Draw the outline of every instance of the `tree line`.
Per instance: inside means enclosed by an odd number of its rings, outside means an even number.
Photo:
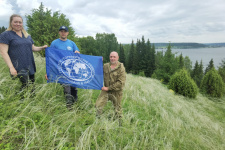
[[[191,48],[189,49],[194,48],[203,48],[208,47],[208,45],[199,43],[171,43],[171,46],[174,48],[188,49]],[[166,48],[168,44],[169,43],[154,43],[155,47],[158,48]]]
[[[0,28],[0,34],[5,31],[6,31],[7,28],[3,26],[1,27]]]
[[[143,35],[141,39],[137,39],[136,43],[132,40],[131,44],[124,44],[118,43],[117,39],[114,33],[109,34],[107,33],[97,33],[95,37],[90,36],[84,37],[77,37],[74,30],[71,26],[70,20],[66,18],[66,16],[58,11],[54,12],[48,9],[44,9],[42,2],[38,9],[33,9],[31,14],[27,15],[26,16],[27,31],[32,37],[36,45],[50,45],[52,41],[58,37],[58,30],[60,26],[65,25],[69,28],[69,34],[68,38],[75,42],[83,54],[99,56],[103,56],[103,61],[104,63],[109,61],[109,56],[111,51],[118,51],[120,58],[120,62],[124,63],[127,73],[131,73],[137,75],[154,78],[159,80],[168,85],[170,81],[174,74],[184,69],[197,86],[200,88],[202,87],[202,82],[204,78],[210,70],[214,70],[215,74],[219,74],[223,81],[223,84],[225,81],[225,60],[221,61],[221,66],[216,70],[213,63],[213,58],[209,63],[204,72],[203,67],[202,61],[200,62],[196,61],[194,66],[192,69],[192,62],[188,56],[183,57],[182,54],[178,55],[172,53],[172,47],[171,43],[168,44],[165,53],[163,50],[159,51],[156,51],[155,44],[152,44],[148,38],[146,43],[144,36]],[[41,51],[40,53],[44,58],[45,54],[45,51]],[[7,29],[3,26],[0,31],[4,31]],[[221,89],[225,94],[224,84]],[[179,73],[184,76],[187,73]],[[189,83],[188,81],[183,83]]]

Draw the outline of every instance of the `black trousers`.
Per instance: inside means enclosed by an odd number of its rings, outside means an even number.
[[[35,75],[19,75],[17,76],[22,84],[21,86],[21,90],[28,87],[30,85],[28,84],[33,84],[35,81]]]
[[[76,102],[78,98],[77,93],[77,88],[75,87],[73,87],[69,85],[63,85],[64,91],[64,93],[66,100],[67,105],[71,105],[75,102]]]
[[[21,88],[22,91],[23,89],[28,87],[29,85],[34,83],[35,81],[35,75],[33,74],[34,75],[30,75],[28,70],[22,70],[18,72],[17,76],[12,76],[11,74],[12,79],[19,78],[20,82],[22,83]]]
[[[25,94],[25,93],[29,91],[31,94],[31,96],[35,96],[34,89],[35,91],[35,88],[33,84],[35,81],[35,75],[33,74],[34,75],[29,75],[28,71],[21,71],[19,72],[18,72],[17,76],[12,76],[11,74],[12,79],[14,79],[18,78],[22,84],[20,88],[19,97],[20,95],[21,99],[24,99],[26,97]]]

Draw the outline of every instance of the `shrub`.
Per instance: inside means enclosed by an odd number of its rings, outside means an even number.
[[[218,72],[222,79],[224,83],[224,85],[223,92],[224,90],[223,94],[225,95],[225,68],[219,67],[218,70]]]
[[[202,93],[207,94],[212,97],[218,97],[218,98],[222,97],[224,90],[224,83],[222,79],[222,78],[214,67],[212,69],[207,72],[207,73],[204,77],[201,84],[201,89]]]
[[[145,75],[144,71],[141,71],[141,73],[140,71],[138,75],[144,77],[145,77]]]
[[[220,67],[219,66],[218,72],[220,76],[221,76],[224,83],[225,83],[225,69]]]
[[[192,98],[196,98],[198,92],[198,88],[196,84],[191,77],[190,77],[185,69],[184,69],[180,70],[181,71],[175,73],[171,78],[169,82],[169,88],[173,90],[175,93],[180,94],[186,97]]]

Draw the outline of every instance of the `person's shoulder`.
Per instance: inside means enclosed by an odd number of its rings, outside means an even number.
[[[123,68],[124,69],[125,69],[124,64],[120,62],[117,63],[119,63],[119,67]]]
[[[58,39],[56,39],[52,41],[52,43],[56,43],[61,41]]]
[[[32,39],[31,35],[30,36],[29,34],[27,38]]]
[[[67,39],[69,43],[73,46],[73,50],[76,51],[80,51],[78,47],[74,41]]]
[[[0,34],[2,36],[11,36],[9,35],[14,34],[12,32],[14,31],[5,31]]]
[[[105,66],[110,66],[110,63],[105,63],[104,66],[107,67]]]
[[[75,42],[69,39],[67,39],[67,43],[68,42],[75,44]]]
[[[105,63],[103,66],[103,67],[104,72],[108,72],[107,71],[110,66],[110,64],[109,63]]]
[[[5,44],[9,44],[9,42],[13,37],[13,31],[5,31],[1,33],[0,36],[0,42]]]
[[[54,40],[51,42],[56,42],[61,40],[59,38]]]
[[[118,66],[121,66],[122,68],[123,65],[124,64],[118,61]]]

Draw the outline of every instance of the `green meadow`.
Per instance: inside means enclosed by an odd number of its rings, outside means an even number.
[[[118,121],[113,119],[114,112],[112,103],[109,100],[101,118],[96,118],[95,102],[100,92],[99,90],[90,90],[78,89],[79,100],[74,106],[72,111],[67,110],[63,93],[63,88],[58,84],[54,83],[48,84],[44,78],[45,72],[45,59],[38,55],[35,55],[35,59],[37,68],[35,86],[35,95],[31,95],[29,91],[23,93],[25,97],[22,101],[19,91],[20,83],[18,80],[12,80],[9,74],[8,68],[1,57],[0,60],[0,149],[15,150],[21,149],[42,150],[46,150],[50,149],[55,150],[71,150],[75,149],[80,150],[92,149],[107,150],[158,150],[225,150],[225,97],[218,99],[208,97],[198,94],[196,99],[190,99],[176,94],[165,85],[158,80],[127,74],[127,79],[122,102],[123,114],[123,123],[120,127]]]

